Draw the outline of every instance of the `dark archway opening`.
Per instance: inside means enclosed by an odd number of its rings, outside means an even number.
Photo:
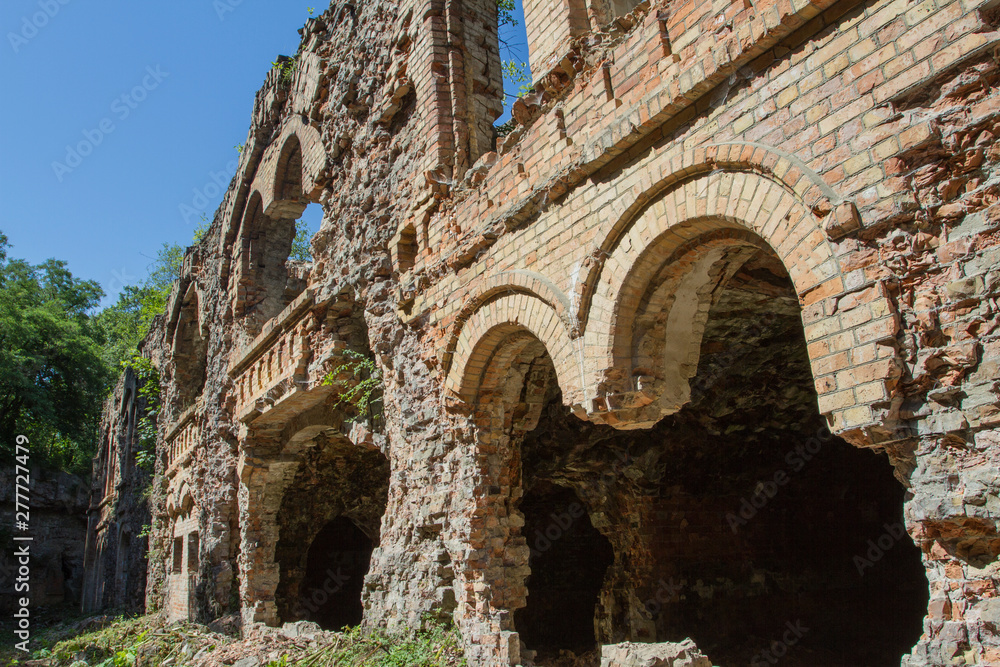
[[[904,530],[902,511],[906,489],[895,479],[887,456],[857,448],[831,435],[818,409],[797,297],[780,261],[762,252],[734,274],[714,303],[707,322],[690,404],[651,431],[663,444],[652,531],[654,548],[649,610],[658,635],[674,641],[691,636],[714,662],[725,667],[779,659],[790,667],[896,666],[920,636],[929,593],[919,551]],[[656,600],[664,581],[669,592]]]
[[[337,517],[321,529],[309,547],[303,580],[299,587],[298,606],[301,617],[317,623],[324,629],[335,630],[359,624],[363,618],[362,593],[365,575],[368,571],[374,544],[370,538],[350,520],[344,517]]]
[[[283,494],[277,518],[279,538],[275,551],[275,560],[280,569],[280,578],[275,595],[279,619],[283,622],[311,619],[325,629],[338,630],[347,625],[355,625],[362,621],[364,583],[373,550],[379,543],[382,518],[387,504],[389,480],[389,462],[379,449],[356,445],[331,428],[318,433],[298,456],[294,476]]]
[[[526,494],[519,506],[525,521],[522,531],[530,549],[527,606],[515,611],[515,623],[525,644],[538,653],[538,659],[558,655],[560,649],[583,653],[593,650],[597,642],[594,627],[595,610],[606,572],[615,558],[611,543],[593,527],[584,504],[571,489],[542,483]]]
[[[883,452],[859,449],[830,434],[819,411],[802,326],[798,299],[779,260],[763,252],[743,266],[718,292],[707,321],[690,403],[648,430],[623,431],[583,422],[568,412],[553,381],[538,426],[524,437],[522,448],[524,535],[532,546],[532,515],[547,516],[544,507],[535,511],[533,493],[547,484],[573,488],[599,532],[611,542],[616,557],[604,575],[597,608],[589,606],[599,643],[680,641],[690,636],[715,664],[725,667],[780,663],[787,667],[895,667],[921,636],[929,589],[919,553],[902,525],[905,492]],[[547,644],[569,650],[580,629],[560,628],[553,614],[541,621],[525,621],[536,603],[536,559],[532,559],[527,608],[515,614],[516,626],[528,648],[534,650],[532,632],[552,632]],[[563,664],[541,650],[532,662],[537,665]],[[599,658],[592,654],[574,665],[599,664]],[[584,571],[566,561],[566,575]]]

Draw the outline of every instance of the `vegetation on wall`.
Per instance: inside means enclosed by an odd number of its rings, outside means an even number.
[[[323,380],[323,385],[339,387],[337,396],[341,404],[351,406],[358,415],[364,416],[371,420],[376,420],[382,417],[383,378],[373,359],[353,350],[345,350],[341,362],[333,367]]]
[[[136,374],[138,381],[138,392],[144,401],[144,414],[139,418],[136,428],[138,435],[135,460],[138,467],[148,473],[153,473],[155,462],[155,449],[157,433],[156,419],[160,409],[160,375],[158,370],[148,358],[142,356],[137,352],[133,352],[132,357],[122,363],[123,367],[131,367]]]

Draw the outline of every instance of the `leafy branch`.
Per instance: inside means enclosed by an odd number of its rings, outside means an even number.
[[[383,378],[373,359],[353,350],[345,350],[341,363],[333,367],[322,380],[323,386],[339,386],[338,398],[340,403],[353,406],[358,413],[367,415],[373,419],[381,418],[381,408],[374,409],[375,404],[381,404],[383,393]],[[347,385],[341,380],[345,375],[358,382]]]
[[[144,414],[139,419],[136,427],[138,435],[138,450],[135,456],[135,460],[137,467],[151,474],[155,466],[155,450],[157,435],[156,417],[160,409],[160,373],[149,358],[142,356],[137,352],[133,352],[131,357],[122,362],[123,368],[131,367],[138,378],[138,393],[144,400]]]
[[[531,82],[530,69],[528,63],[514,58],[513,47],[522,45],[511,44],[503,35],[520,25],[514,16],[516,5],[515,0],[496,0],[498,11],[498,38],[500,46],[507,57],[501,60],[502,74],[505,82],[504,89],[504,106],[510,105],[513,101],[531,91]],[[508,93],[508,89],[516,86],[517,95]]]

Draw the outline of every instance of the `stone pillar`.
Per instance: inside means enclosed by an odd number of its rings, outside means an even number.
[[[287,483],[294,475],[299,463],[295,460],[266,462],[245,453],[241,455],[238,470],[240,482],[239,499],[241,533],[240,568],[240,595],[243,626],[245,630],[255,624],[277,625],[279,621],[275,597],[280,577],[280,569],[275,559],[278,536],[277,515]]]
[[[906,521],[909,533],[921,548],[930,586],[929,610],[924,622],[924,636],[903,663],[904,667],[959,664],[1000,664],[1000,560],[1000,429],[990,429],[977,432],[970,443],[955,433],[924,438],[916,450],[916,467],[910,477],[913,496],[906,504]]]

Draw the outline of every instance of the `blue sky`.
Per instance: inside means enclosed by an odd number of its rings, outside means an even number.
[[[11,242],[10,256],[38,263],[50,257],[66,260],[75,276],[99,281],[107,294],[106,306],[124,285],[141,280],[162,242],[189,244],[203,210],[210,220],[223,194],[216,182],[228,183],[237,155],[234,147],[245,142],[254,96],[277,54],[294,55],[300,42],[297,31],[309,16],[308,7],[324,8],[322,1],[182,0],[175,2],[100,2],[80,0],[5,0],[0,7],[0,66],[5,100],[0,110],[0,226]],[[516,35],[507,41],[524,44]]]

